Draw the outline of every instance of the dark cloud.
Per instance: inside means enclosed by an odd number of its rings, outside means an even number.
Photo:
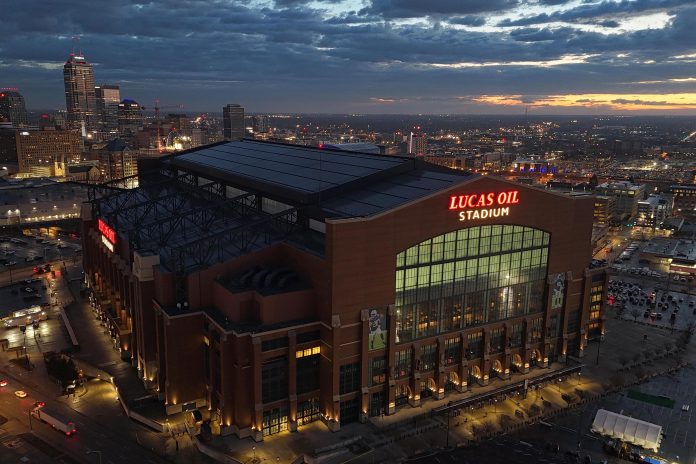
[[[371,5],[360,11],[364,14],[377,14],[387,18],[409,18],[426,16],[458,14],[463,15],[507,10],[517,5],[520,1],[516,0],[433,0],[426,1],[419,0],[372,0]]]
[[[333,2],[313,3],[283,0],[258,6],[243,0],[51,0],[3,0],[0,24],[4,39],[0,44],[0,87],[22,87],[30,107],[64,106],[61,65],[73,46],[72,35],[81,36],[77,46],[95,66],[96,81],[120,83],[123,95],[147,102],[158,98],[169,105],[182,103],[190,110],[217,110],[227,101],[239,101],[253,111],[302,111],[335,112],[365,111],[387,103],[398,111],[429,112],[471,111],[475,102],[458,96],[489,94],[541,95],[571,93],[617,93],[694,91],[694,83],[626,84],[639,81],[660,81],[693,75],[693,64],[672,57],[692,53],[696,46],[696,8],[671,6],[674,19],[667,27],[610,35],[541,23],[492,31],[456,29],[449,24],[476,26],[495,24],[499,8],[507,12],[517,1],[499,0],[446,1],[376,0],[361,10],[336,12]],[[527,63],[559,61],[569,55],[585,56],[584,63],[549,66],[505,66],[509,62]],[[609,25],[616,18],[585,16],[583,22]],[[637,8],[668,2],[636,0]],[[416,23],[397,19],[422,18]]]
[[[666,101],[649,101],[638,99],[614,99],[610,102],[616,104],[640,105],[649,105],[662,106],[670,104]]]
[[[528,42],[553,41],[560,41],[565,40],[576,34],[577,31],[570,28],[560,28],[556,29],[544,28],[525,28],[523,29],[517,29],[510,32],[510,37],[517,41]]]
[[[689,0],[623,0],[618,2],[612,1],[604,1],[599,3],[585,4],[569,10],[548,14],[546,13],[514,19],[507,19],[499,22],[499,26],[525,26],[548,23],[553,21],[574,22],[593,19],[611,15],[632,15],[643,12],[654,10],[672,9],[689,5],[693,5],[693,1]]]
[[[617,21],[613,20],[601,20],[603,21],[598,21],[593,24],[595,24],[603,27],[612,28],[616,28],[620,26],[620,25]]]
[[[468,15],[464,16],[459,16],[446,19],[449,23],[468,26],[483,26],[486,22],[486,18],[482,16],[472,15]]]

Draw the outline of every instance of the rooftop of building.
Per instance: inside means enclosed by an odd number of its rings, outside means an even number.
[[[692,190],[696,190],[696,184],[674,184],[670,186],[671,190],[675,189]]]
[[[333,149],[366,153],[375,154],[380,154],[380,147],[376,145],[371,143],[359,142],[355,142],[351,143],[324,144],[318,148],[329,149]]]
[[[310,226],[309,218],[320,222],[327,218],[366,217],[386,211],[469,180],[472,176],[442,168],[415,159],[366,154],[250,140],[242,140],[215,144],[172,155],[159,161],[159,170],[140,175],[140,188],[117,191],[94,202],[95,214],[100,217],[136,250],[157,252],[164,267],[173,271],[186,272],[241,255],[284,241],[319,256],[324,254],[324,232]],[[274,201],[259,204],[259,197]]]
[[[634,190],[639,190],[644,187],[641,185],[634,184],[629,181],[614,181],[612,182],[607,182],[597,185],[597,189],[613,189]]]
[[[69,172],[72,173],[77,173],[88,172],[93,169],[98,169],[97,167],[91,164],[87,165],[87,164],[83,165],[82,164],[78,165],[68,165],[67,167]]]
[[[3,203],[13,205],[26,205],[30,206],[45,202],[59,204],[69,202],[74,202],[79,206],[82,202],[87,200],[87,187],[83,184],[72,182],[57,182],[48,178],[36,178],[19,180],[15,179],[7,179],[3,177],[0,180],[0,190]]]
[[[649,197],[643,200],[639,200],[638,203],[639,205],[643,204],[644,205],[656,206],[661,203],[666,203],[671,196],[666,197],[663,195],[650,195]]]
[[[690,261],[696,261],[696,244],[693,240],[662,238],[652,238],[643,249],[643,253],[647,253],[670,258],[677,260]]]
[[[212,180],[221,180],[243,190],[256,191],[274,199],[294,205],[320,205],[326,217],[365,217],[385,211],[452,186],[466,179],[469,174],[438,167],[414,158],[387,156],[331,149],[325,149],[245,139],[240,141],[224,142],[173,156],[168,161],[174,168],[193,171]]]
[[[110,152],[120,152],[125,151],[130,149],[126,141],[120,138],[114,138],[104,145],[103,149]]]

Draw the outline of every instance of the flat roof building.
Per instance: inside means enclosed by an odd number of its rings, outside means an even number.
[[[645,186],[633,184],[627,181],[615,182],[599,184],[595,191],[598,195],[610,197],[614,197],[614,209],[611,215],[616,219],[622,221],[629,221],[635,218],[637,213],[638,201],[644,199],[645,193]]]
[[[673,196],[674,201],[673,206],[673,215],[677,216],[686,217],[694,216],[696,213],[696,185],[690,184],[675,184],[670,187],[669,191]]]
[[[588,340],[603,336],[602,304],[606,297],[604,269],[590,269],[593,198],[573,198],[487,176],[470,175],[434,166],[417,159],[312,148],[244,139],[198,148],[141,164],[139,188],[115,192],[86,205],[83,213],[84,269],[96,303],[107,319],[123,357],[137,369],[145,385],[157,390],[169,413],[205,407],[215,412],[222,433],[258,439],[320,419],[334,432],[344,424],[421,405],[430,397],[436,398],[495,382],[503,386],[519,375],[584,353]]]
[[[65,164],[79,162],[82,156],[83,146],[79,131],[75,130],[53,130],[49,129],[41,130],[34,128],[12,129],[0,129],[0,162],[17,163],[19,168],[19,172],[27,174],[34,173],[38,176],[64,176]]]
[[[673,206],[673,201],[671,195],[651,195],[647,199],[638,201],[637,210],[636,225],[640,227],[661,228],[662,225],[671,214]]]

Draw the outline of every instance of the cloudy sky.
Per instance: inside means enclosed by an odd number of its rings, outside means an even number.
[[[93,64],[97,83],[120,83],[123,97],[135,98],[145,106],[157,97],[164,104],[181,105],[188,111],[219,111],[223,104],[236,101],[252,112],[399,113],[482,113],[533,114],[696,114],[696,0],[157,0],[2,0],[0,7],[0,87],[19,87],[31,108],[64,108],[62,65],[74,46]]]

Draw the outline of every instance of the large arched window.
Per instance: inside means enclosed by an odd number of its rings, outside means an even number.
[[[544,284],[547,272],[549,233],[539,230],[517,225],[489,225],[462,229],[429,239],[398,254],[396,266],[396,339],[398,343],[518,316],[542,311]]]

